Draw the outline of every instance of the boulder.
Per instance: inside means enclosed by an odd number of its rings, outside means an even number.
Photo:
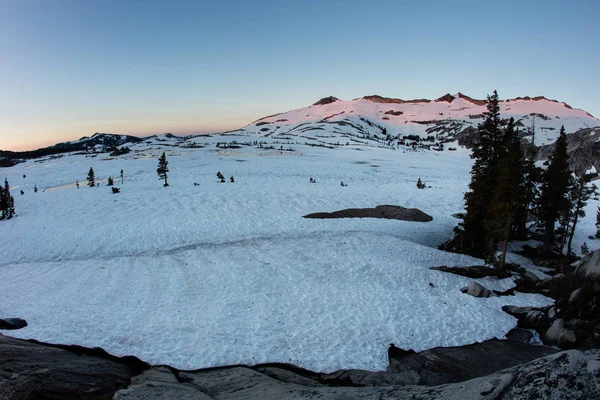
[[[508,305],[502,307],[502,310],[515,317],[519,320],[518,326],[522,328],[535,329],[545,329],[548,325],[548,318],[546,313],[541,309],[533,307],[521,307]]]
[[[475,281],[472,281],[469,285],[468,289],[467,290],[467,294],[468,294],[475,297],[481,297],[485,298],[498,296],[496,294]]]
[[[596,250],[587,255],[580,261],[575,270],[576,275],[582,278],[591,280],[600,281],[600,250]]]
[[[111,399],[114,393],[128,384],[133,371],[128,365],[97,356],[82,354],[77,354],[63,349],[41,345],[0,335],[0,399],[14,400],[37,399]]]
[[[583,291],[583,288],[580,287],[580,288],[575,289],[570,295],[568,300],[568,304],[571,305],[577,304],[581,300]]]
[[[550,327],[546,332],[543,338],[546,344],[552,345],[556,345],[562,348],[568,349],[574,347],[576,343],[576,338],[575,334],[572,330],[565,328],[565,322],[561,319],[556,319]]]
[[[167,399],[190,400],[210,400],[214,399],[194,387],[189,385],[181,384],[168,367],[162,367],[154,367],[133,378],[129,387],[116,392],[113,398],[115,400],[158,400]]]
[[[20,329],[27,326],[27,322],[23,319],[17,318],[6,318],[4,319],[0,319],[0,329],[9,330]]]

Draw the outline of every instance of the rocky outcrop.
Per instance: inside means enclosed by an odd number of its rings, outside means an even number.
[[[423,400],[454,399],[466,400],[475,399],[543,399],[547,398],[594,399],[600,397],[600,350],[582,352],[573,350],[555,354],[485,376],[458,383],[429,386],[403,385],[392,385],[361,387],[339,386],[335,387],[310,384],[306,384],[306,379],[295,382],[283,381],[251,368],[241,366],[192,372],[180,372],[177,380],[170,372],[163,369],[146,373],[141,379],[142,383],[134,382],[132,387],[118,392],[114,399],[140,400],[145,399],[172,398],[226,399],[231,400],[312,399],[350,400],[355,399],[419,399]],[[145,384],[145,391],[136,393],[132,390]]]
[[[569,164],[572,170],[581,175],[593,166],[600,172],[600,141],[600,127],[582,129],[567,135],[567,151],[569,158]],[[539,161],[548,159],[555,149],[555,144],[541,146],[537,155],[537,160]]]
[[[116,391],[127,386],[131,377],[136,371],[124,363],[98,356],[83,354],[79,355],[69,351],[54,347],[45,346],[0,335],[0,399],[7,400],[36,399],[111,399]]]
[[[316,106],[321,105],[325,105],[333,103],[337,101],[339,101],[341,100],[333,96],[329,96],[321,99],[312,105]]]
[[[8,400],[41,399],[98,399],[135,400],[169,399],[232,400],[255,399],[462,399],[564,398],[575,399],[590,399],[600,397],[600,350],[556,352],[553,348],[508,341],[493,340],[488,342],[455,348],[438,348],[419,353],[402,351],[394,348],[390,349],[390,365],[387,371],[378,372],[358,371],[339,371],[333,374],[318,374],[285,365],[267,365],[254,367],[236,366],[183,372],[162,365],[139,370],[111,357],[81,354],[50,346],[0,336],[0,398]]]
[[[404,351],[391,346],[389,353],[389,365],[386,371],[374,372],[356,370],[340,371],[330,374],[321,374],[313,378],[329,385],[379,386],[394,385],[438,385],[461,382],[471,379],[488,375],[507,368],[529,362],[535,359],[556,353],[554,348],[543,346],[536,346],[517,341],[492,339],[485,342],[459,347],[436,348],[417,353],[410,351]]]
[[[391,104],[396,104],[417,103],[430,103],[432,100],[425,99],[421,99],[403,100],[403,99],[383,97],[378,95],[368,95],[361,98],[364,100],[368,100],[373,102]]]
[[[154,367],[133,378],[129,387],[119,391],[114,396],[113,400],[133,400],[137,399],[150,400],[168,399],[189,400],[211,400],[212,398],[191,385],[181,384],[170,369],[163,366]]]
[[[374,208],[348,209],[328,213],[326,212],[314,213],[303,216],[305,218],[325,219],[336,218],[373,218],[392,219],[419,222],[428,222],[432,220],[432,217],[418,209],[414,208],[407,208],[399,206],[387,205],[381,205]]]

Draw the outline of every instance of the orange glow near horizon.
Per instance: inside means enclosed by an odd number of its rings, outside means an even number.
[[[42,127],[37,124],[26,124],[26,126],[7,126],[0,121],[0,150],[9,151],[27,151],[54,145],[58,143],[77,140],[85,136],[91,136],[96,132],[128,135],[141,137],[164,133],[170,133],[177,136],[218,133],[241,128],[251,122],[250,120],[239,121],[232,120],[227,123],[182,124],[178,123],[150,123],[136,126],[128,123],[113,123],[97,124],[95,128],[88,124],[83,125],[77,124],[52,128],[47,125]]]

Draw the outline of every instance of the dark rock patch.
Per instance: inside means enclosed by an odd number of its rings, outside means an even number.
[[[330,213],[324,212],[318,213],[314,213],[303,216],[305,218],[323,219],[338,218],[371,218],[392,219],[419,222],[428,222],[433,220],[432,217],[418,209],[414,208],[407,208],[399,206],[387,205],[381,205],[374,208],[347,209]]]
[[[401,111],[387,110],[384,114],[388,115],[399,116],[405,113]]]
[[[27,326],[27,322],[25,320],[18,318],[6,318],[4,319],[0,319],[0,329],[9,330],[20,329]]]
[[[479,266],[464,267],[460,266],[446,266],[430,267],[431,270],[435,270],[454,274],[471,278],[476,279],[491,276],[502,278],[510,277],[511,276],[510,272],[503,270],[498,269],[483,265]]]

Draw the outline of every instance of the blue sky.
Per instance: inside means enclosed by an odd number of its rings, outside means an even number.
[[[139,135],[166,132],[178,134],[215,132],[238,128],[266,115],[303,107],[329,95],[350,99],[372,94],[403,98],[434,98],[459,91],[479,99],[497,88],[501,98],[542,95],[562,101],[600,117],[600,44],[597,20],[600,13],[599,1],[352,1],[150,1],[0,0],[0,149],[27,149],[102,132],[125,133]]]

